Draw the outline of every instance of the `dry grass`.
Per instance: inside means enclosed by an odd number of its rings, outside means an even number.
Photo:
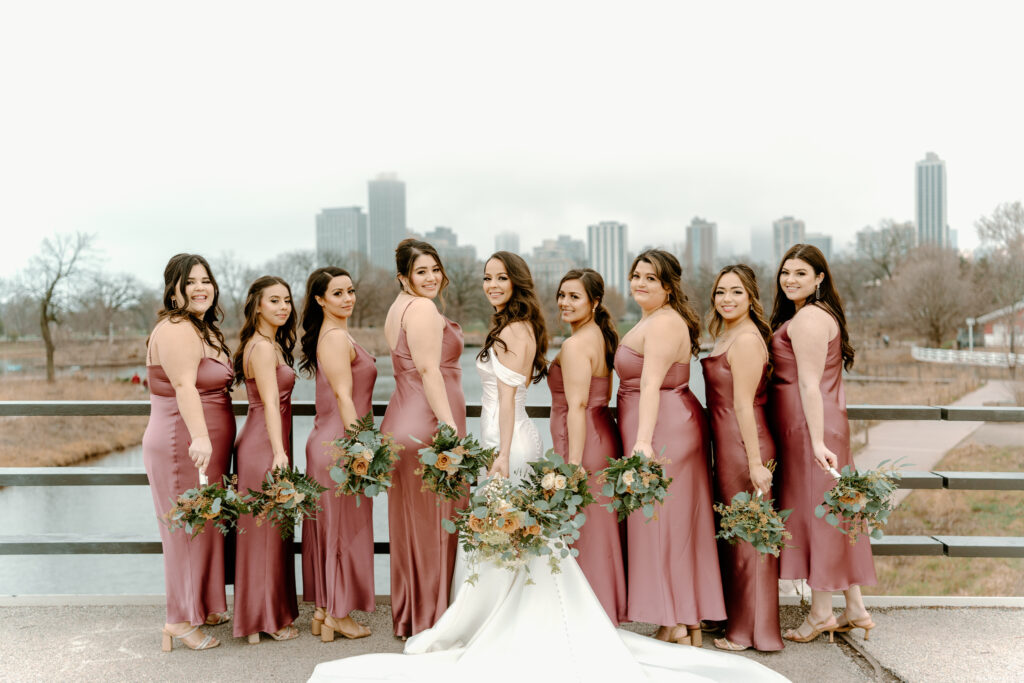
[[[0,418],[0,467],[30,467],[71,465],[92,457],[139,444],[147,421],[145,417],[91,417],[14,417]],[[124,382],[87,380],[83,378],[65,378],[51,384],[44,381],[5,378],[0,384],[0,400],[139,400],[148,398],[148,392],[140,386]]]
[[[894,513],[886,532],[895,535],[949,535],[1024,536],[1024,492],[980,491],[918,490],[911,493]],[[877,557],[875,561],[879,582],[877,586],[864,588],[865,593],[892,595],[963,595],[1024,596],[1024,560],[999,558]],[[935,468],[956,471],[1021,471],[1024,466],[1024,446],[1007,447],[989,446],[968,443],[951,451]]]

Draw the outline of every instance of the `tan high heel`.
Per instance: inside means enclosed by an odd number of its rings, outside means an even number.
[[[367,637],[371,635],[371,631],[357,622],[353,621],[362,631],[351,634],[343,630],[338,622],[333,617],[325,614],[325,618],[322,625],[320,634],[322,642],[333,642],[336,632],[348,639],[357,639]]]
[[[276,641],[284,641],[294,639],[299,636],[298,630],[292,625],[288,625],[275,632],[266,632],[270,637]],[[248,635],[248,644],[259,644],[261,631]]]
[[[313,615],[311,623],[311,634],[315,636],[320,636],[323,623],[324,623],[325,610],[320,608],[316,608]]]
[[[870,630],[874,628],[875,624],[869,613],[867,617],[858,620],[850,619],[845,612],[840,617],[841,621],[837,621],[837,625],[834,631],[841,632],[849,632],[857,628],[864,629],[864,641],[869,640],[869,636]]]
[[[691,640],[691,644],[695,647],[702,647],[702,629],[699,623],[695,626],[685,625]]]
[[[808,615],[798,629],[789,629],[783,634],[783,638],[789,640],[796,642],[805,643],[810,642],[817,638],[820,634],[827,631],[829,634],[829,643],[834,642],[834,632],[836,629],[836,621],[833,615],[823,622],[817,623],[813,623]],[[807,636],[801,634],[800,631],[805,625],[809,626],[810,632]]]
[[[226,611],[219,613],[213,613],[207,616],[205,621],[205,625],[210,626],[215,626],[227,623],[230,621],[230,613]]]
[[[681,645],[692,645],[693,641],[690,633],[688,629],[685,625],[678,625],[669,632],[669,642],[674,642]]]
[[[172,633],[165,628],[161,628],[162,638],[161,649],[165,652],[172,652],[173,640],[179,640],[187,647],[192,650],[202,650],[211,649],[220,645],[220,642],[215,639],[212,635],[204,634],[205,638],[201,642],[194,646],[183,640],[193,633],[200,629],[197,625],[190,630],[180,635],[176,635]]]

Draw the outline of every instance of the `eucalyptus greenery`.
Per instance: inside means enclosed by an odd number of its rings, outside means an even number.
[[[815,508],[815,516],[822,519],[842,533],[849,536],[851,544],[855,543],[860,534],[869,534],[871,538],[880,539],[883,535],[883,527],[887,524],[889,515],[895,507],[894,495],[901,477],[898,461],[884,460],[877,469],[860,472],[850,465],[844,466],[841,472],[832,471],[837,480],[835,486],[824,493],[824,501]]]
[[[656,504],[663,503],[673,478],[665,476],[663,465],[657,459],[648,457],[637,450],[631,457],[619,459],[608,458],[609,466],[598,472],[598,481],[602,483],[602,494],[612,500],[604,506],[611,512],[617,512],[619,521],[625,520],[633,511],[640,509],[647,520],[657,519]]]
[[[357,423],[347,430],[344,437],[332,442],[333,460],[328,469],[331,479],[336,482],[335,495],[356,495],[356,506],[360,504],[362,495],[371,498],[391,487],[394,467],[399,452],[403,447],[395,442],[390,435],[382,433],[375,425],[372,412],[359,419]]]

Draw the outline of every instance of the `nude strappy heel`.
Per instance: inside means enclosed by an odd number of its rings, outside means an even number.
[[[169,652],[172,650],[174,640],[179,640],[187,647],[192,650],[202,650],[211,649],[220,645],[220,642],[215,639],[212,635],[206,634],[204,639],[196,646],[189,645],[184,639],[200,629],[197,625],[190,630],[180,635],[176,635],[172,633],[165,628],[161,629],[162,637],[162,651]]]
[[[869,640],[870,630],[874,628],[875,624],[870,615],[858,620],[849,618],[844,611],[840,618],[835,629],[836,632],[849,632],[859,628],[864,630],[864,641]]]

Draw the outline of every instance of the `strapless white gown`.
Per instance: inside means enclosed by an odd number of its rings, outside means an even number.
[[[442,683],[546,680],[564,682],[706,681],[783,682],[787,678],[742,656],[666,643],[614,627],[573,557],[562,559],[560,574],[550,574],[547,558],[537,558],[530,563],[529,586],[525,570],[511,571],[484,563],[478,565],[479,580],[472,586],[464,582],[467,571],[460,552],[452,587],[452,602],[435,626],[408,639],[403,654],[382,653],[354,657],[318,664],[310,680],[326,682],[421,681]],[[487,447],[499,446],[497,381],[516,387],[515,427],[510,455],[510,475],[515,478],[528,462],[541,456],[543,445],[536,428],[525,413],[527,378],[503,366],[492,353],[489,362],[476,361],[483,388],[480,442]]]

